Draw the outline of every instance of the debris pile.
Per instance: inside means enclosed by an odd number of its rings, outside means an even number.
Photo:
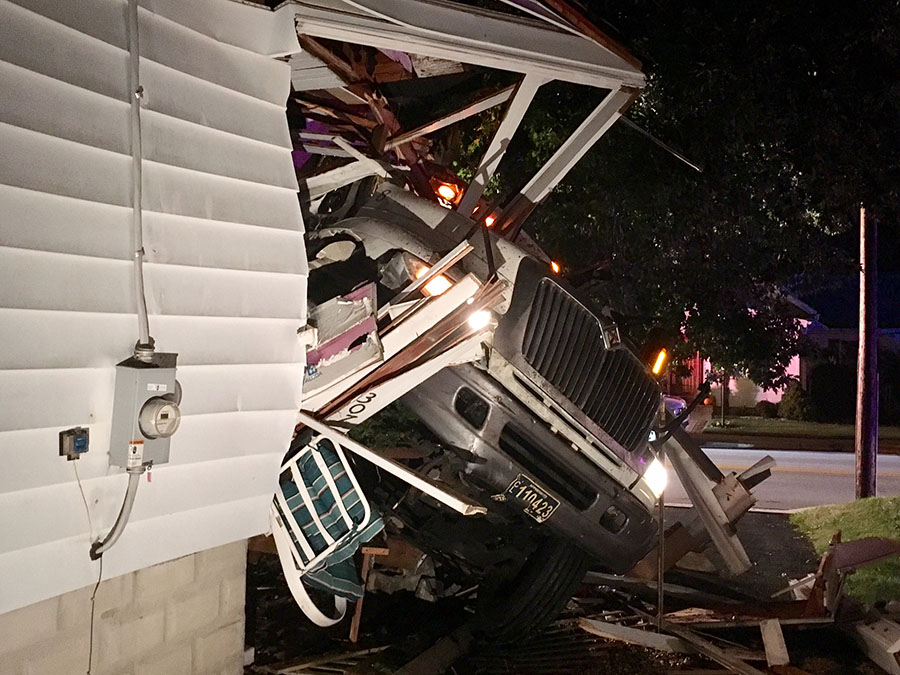
[[[411,594],[371,594],[372,613],[358,634],[359,644],[350,643],[344,625],[342,635],[329,633],[328,652],[317,656],[295,656],[248,671],[255,674],[394,673],[409,675],[443,672],[489,674],[602,673],[708,675],[727,673],[797,675],[900,674],[900,603],[894,602],[875,610],[866,610],[842,593],[847,576],[860,567],[900,554],[900,541],[876,538],[842,543],[838,534],[812,574],[791,581],[769,599],[755,599],[724,584],[703,589],[667,582],[662,585],[669,611],[660,617],[652,601],[658,590],[655,582],[589,572],[579,595],[570,601],[562,617],[528,640],[512,645],[490,644],[478,639],[478,628],[467,620],[460,601],[427,603]],[[434,610],[426,619],[412,616],[429,604]],[[391,557],[373,557],[376,570]]]
[[[750,675],[762,673],[757,664],[761,663],[771,672],[788,674],[815,673],[795,666],[784,636],[784,630],[813,632],[822,630],[821,642],[828,642],[837,628],[852,637],[870,659],[888,673],[900,674],[900,609],[895,602],[882,609],[865,610],[842,592],[848,575],[860,568],[900,554],[900,541],[881,538],[869,538],[842,543],[837,532],[814,573],[793,581],[766,601],[749,603],[703,593],[707,606],[691,606],[661,615],[648,613],[650,607],[635,598],[631,605],[632,613],[606,612],[579,619],[580,627],[593,635],[669,653],[700,653],[729,672]],[[753,649],[757,641],[762,643],[763,651]]]

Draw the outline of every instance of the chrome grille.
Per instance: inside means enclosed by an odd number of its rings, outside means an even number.
[[[522,352],[526,361],[564,396],[610,436],[628,450],[634,451],[645,441],[659,402],[659,390],[640,361],[625,348],[607,350],[604,345],[602,326],[598,318],[555,283],[545,278],[538,285],[523,337]]]

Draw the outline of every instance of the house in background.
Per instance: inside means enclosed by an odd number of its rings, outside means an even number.
[[[853,403],[858,343],[858,277],[848,277],[837,281],[832,288],[808,296],[803,300],[790,298],[796,308],[805,344],[788,366],[786,374],[799,380],[804,391],[814,396],[816,387],[827,386],[827,380],[841,379],[841,385],[835,387],[837,396],[843,395]],[[879,305],[878,309],[879,351],[883,355],[900,354],[900,303],[895,299],[900,298],[900,274],[881,274],[878,285]],[[674,373],[670,374],[667,382],[668,392],[689,399],[696,395],[700,386],[709,376],[712,364],[697,352],[684,364],[691,372],[685,377],[679,377]],[[746,377],[732,379],[729,388],[729,406],[736,408],[751,408],[761,401],[780,402],[784,389],[764,390]],[[711,393],[717,404],[721,404],[721,385],[715,385]],[[825,364],[831,373],[814,374]],[[851,405],[844,401],[843,406]]]
[[[712,370],[711,362],[698,352],[683,364],[691,371],[686,377],[680,377],[673,371],[665,384],[667,393],[685,398],[689,400],[696,396],[702,383],[708,378]],[[729,385],[729,406],[735,408],[753,408],[759,401],[779,402],[783,394],[783,388],[765,390],[746,377],[731,378]],[[787,368],[787,374],[794,378],[801,379],[802,358],[798,355],[793,357]],[[721,385],[717,383],[712,386],[710,396],[715,399],[717,405],[721,403]]]
[[[800,380],[812,403],[817,419],[851,422],[855,415],[856,377],[858,346],[858,281],[855,277],[842,280],[832,288],[809,298],[820,312],[819,320],[811,323],[805,331],[807,345],[801,361]],[[880,387],[880,415],[882,424],[895,424],[900,422],[900,305],[896,300],[900,295],[900,274],[882,274],[878,284],[878,367]]]
[[[858,337],[858,278],[849,276],[831,289],[810,296],[807,301],[817,309],[817,320],[811,323],[804,332],[808,339],[816,348],[834,353],[836,358],[852,361],[855,366]],[[894,351],[900,351],[900,273],[880,274],[878,281],[878,316],[879,348]]]
[[[671,372],[665,385],[667,393],[683,397],[689,400],[696,396],[702,383],[708,379],[713,369],[710,361],[698,352],[682,364],[689,370],[689,374],[680,378],[675,372]],[[781,400],[785,388],[763,389],[747,377],[738,377],[730,379],[728,402],[731,408],[753,408],[761,401],[776,403]],[[795,309],[795,315],[803,333],[817,320],[819,315],[812,307],[794,296],[787,297]],[[800,354],[793,357],[786,369],[787,376],[802,380],[802,358]],[[719,406],[722,400],[721,383],[712,386],[711,395]]]

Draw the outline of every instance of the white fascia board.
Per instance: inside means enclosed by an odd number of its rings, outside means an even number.
[[[370,0],[295,0],[293,4],[298,32],[312,36],[401,51],[569,82],[610,89],[624,86],[642,88],[646,81],[642,72],[600,45],[531,21],[457,5],[419,0],[392,0],[391,4]]]
[[[489,181],[495,172],[539,87],[544,83],[543,79],[527,74],[518,86],[510,104],[482,159],[476,172],[456,209],[465,216],[472,215]]]

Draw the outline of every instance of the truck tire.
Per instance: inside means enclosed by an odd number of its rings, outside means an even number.
[[[510,579],[503,581],[488,579],[480,587],[475,619],[476,627],[485,638],[499,644],[516,642],[551,622],[559,613],[582,581],[588,568],[590,559],[587,554],[572,544],[562,540],[553,538],[543,540],[536,550],[529,556],[520,570]]]

